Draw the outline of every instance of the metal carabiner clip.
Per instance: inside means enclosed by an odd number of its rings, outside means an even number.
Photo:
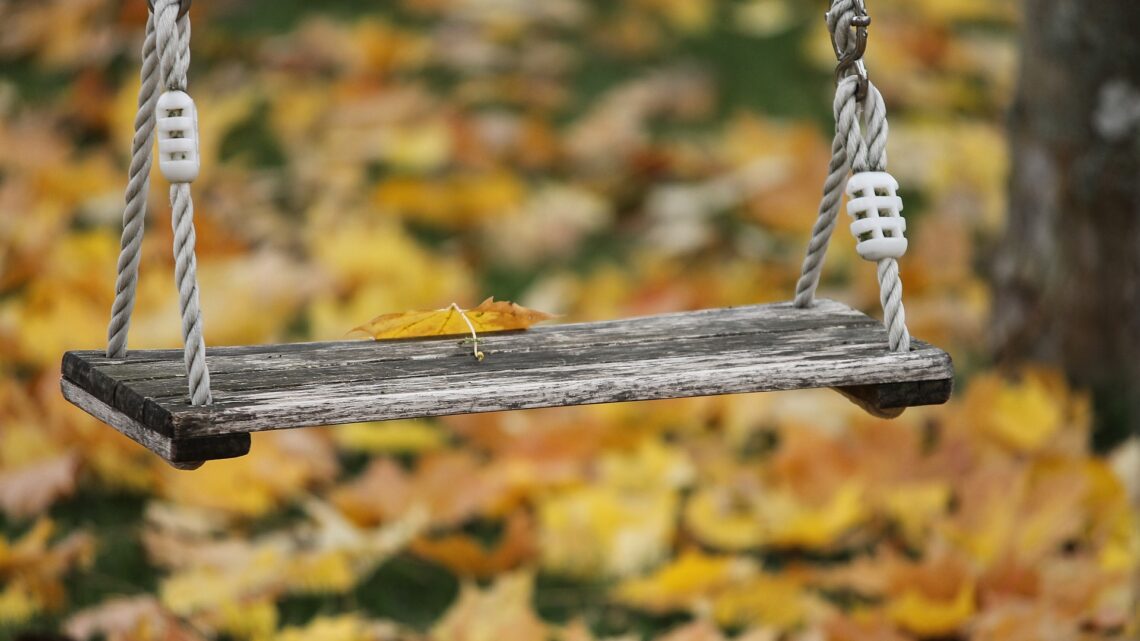
[[[855,96],[857,101],[861,102],[865,100],[869,92],[869,75],[864,62],[862,59],[857,59],[849,66],[854,69],[858,82]],[[845,69],[837,69],[836,79],[837,83],[842,80]]]
[[[179,20],[186,15],[190,9],[192,0],[180,0],[179,10],[177,17]],[[153,15],[154,11],[154,0],[147,0],[149,10]]]
[[[867,14],[862,2],[857,2],[858,15],[851,19],[850,25],[855,28],[855,47],[848,51],[841,51],[834,32],[831,28],[830,15],[825,16],[831,31],[833,48],[836,54],[838,61],[835,72],[836,82],[840,82],[847,72],[851,69],[855,69],[859,82],[856,98],[861,101],[866,98],[869,88],[869,77],[863,59],[868,43],[868,28],[871,23],[871,17]]]

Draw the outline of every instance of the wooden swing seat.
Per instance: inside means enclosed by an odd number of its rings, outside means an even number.
[[[109,359],[101,351],[75,351],[64,354],[61,382],[65,398],[174,464],[194,464],[201,461],[241,456],[249,452],[251,431],[519,409],[811,388],[835,387],[874,413],[892,415],[909,406],[939,404],[950,398],[953,371],[950,357],[938,348],[916,340],[908,354],[890,353],[882,323],[835,301],[819,300],[812,309],[798,309],[788,303],[705,310],[614,321],[546,326],[525,331],[482,335],[478,344],[487,357],[481,362],[473,358],[470,340],[455,336],[392,341],[353,341],[208,348],[213,404],[190,406],[182,350],[138,350],[121,359]]]

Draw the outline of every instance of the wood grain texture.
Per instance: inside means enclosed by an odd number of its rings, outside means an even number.
[[[131,439],[155,453],[179,469],[195,469],[202,461],[244,456],[250,450],[250,437],[248,433],[228,434],[175,440],[139,423],[104,403],[64,378],[61,382],[61,390],[65,398],[97,419],[111,426]]]
[[[123,359],[108,359],[102,352],[68,352],[63,361],[64,384],[79,389],[132,424],[172,442],[282,428],[504,410],[835,386],[879,414],[907,406],[943,403],[949,398],[953,367],[947,354],[918,340],[909,354],[891,354],[882,323],[837,302],[820,300],[812,310],[800,310],[786,303],[669,314],[627,320],[540,327],[523,332],[489,334],[479,338],[485,361],[474,360],[469,342],[457,337],[392,341],[364,341],[208,348],[214,403],[204,407],[189,406],[181,350],[135,351]]]

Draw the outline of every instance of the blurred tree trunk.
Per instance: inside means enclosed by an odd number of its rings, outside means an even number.
[[[1042,361],[1062,366],[1073,383],[1092,389],[1096,405],[1098,442],[1102,447],[1140,430],[1140,3],[1136,0],[1025,0],[1020,81],[1010,120],[1012,170],[1009,226],[993,262],[994,300],[993,338],[1000,363]]]

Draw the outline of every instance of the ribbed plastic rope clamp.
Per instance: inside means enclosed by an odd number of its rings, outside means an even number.
[[[904,204],[897,194],[898,184],[895,178],[886,172],[861,172],[851,175],[846,190],[850,199],[847,205],[847,212],[853,219],[849,229],[857,241],[856,250],[864,260],[875,261],[890,258],[898,259],[904,255],[908,247],[908,242],[904,235],[907,221],[900,215]]]
[[[158,152],[159,167],[162,174],[170,183],[191,183],[197,178],[200,170],[198,123],[196,107],[192,98],[185,92],[177,90],[163,92],[157,101],[155,124]]]

